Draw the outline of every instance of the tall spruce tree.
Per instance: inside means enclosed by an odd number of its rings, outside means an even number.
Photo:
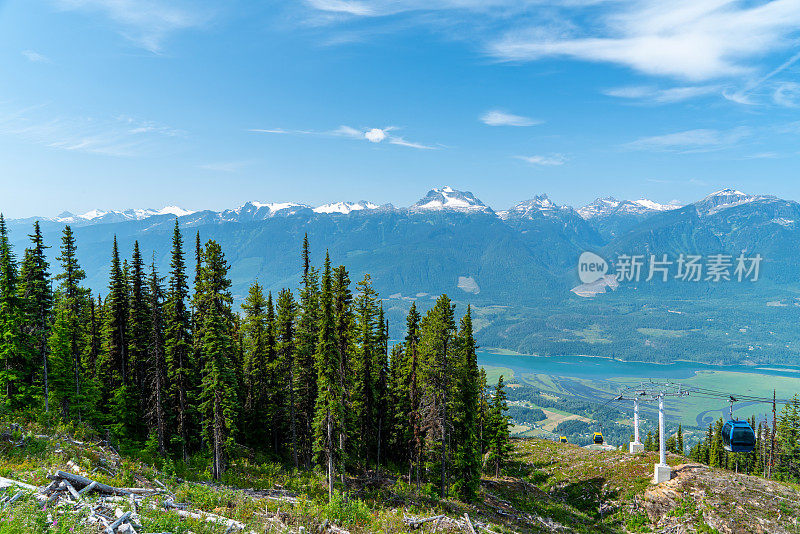
[[[77,247],[71,227],[67,225],[63,230],[62,243],[58,260],[61,264],[61,272],[54,277],[58,285],[55,295],[55,319],[49,342],[52,374],[51,389],[54,399],[59,404],[61,417],[64,421],[73,420],[82,421],[84,413],[94,411],[93,399],[86,394],[87,380],[84,359],[91,342],[87,326],[90,322],[87,317],[91,299],[89,292],[80,285],[85,278],[85,273],[81,268],[77,259]]]
[[[188,287],[182,236],[177,218],[173,233],[169,277],[166,301],[164,307],[165,339],[165,356],[169,388],[168,393],[171,410],[174,415],[174,425],[176,429],[172,444],[177,447],[184,462],[189,460],[188,442],[189,436],[189,395],[192,389],[191,378],[194,374],[192,367],[192,338],[190,313],[187,307]]]
[[[377,389],[375,369],[378,349],[378,316],[377,295],[373,288],[369,275],[365,275],[364,279],[357,284],[358,290],[356,301],[356,334],[357,350],[355,356],[353,375],[352,411],[355,423],[355,429],[360,437],[357,443],[357,457],[362,467],[366,470],[377,452],[377,437],[375,431],[377,419]]]
[[[454,474],[456,481],[456,490],[462,500],[471,501],[476,498],[480,480],[481,455],[477,427],[477,419],[480,397],[480,375],[477,362],[477,345],[474,338],[470,306],[462,319],[456,341],[458,361],[456,371],[457,377],[456,400],[455,405],[456,411],[454,437],[455,445],[454,466]]]
[[[429,445],[429,470],[439,474],[441,498],[446,498],[449,487],[448,465],[451,444],[453,387],[452,374],[456,357],[454,344],[455,331],[454,306],[446,295],[442,295],[421,322],[421,332],[419,348],[424,367],[425,379],[423,425],[430,429],[427,434]]]
[[[340,472],[341,482],[344,487],[345,473],[348,462],[348,435],[353,432],[353,420],[351,408],[353,338],[354,319],[352,307],[352,297],[349,274],[344,266],[339,266],[334,270],[333,281],[333,305],[335,321],[335,332],[337,348],[337,378],[343,404],[343,413],[340,430],[338,434],[338,455],[340,463]]]
[[[200,305],[204,312],[202,330],[203,334],[201,346],[205,366],[203,375],[200,407],[203,415],[203,427],[212,458],[212,477],[218,480],[227,468],[229,456],[235,446],[236,424],[236,373],[231,357],[234,348],[231,335],[232,321],[229,268],[219,245],[215,241],[211,240],[206,243],[199,275],[199,285],[196,289]]]
[[[2,214],[0,214],[0,390],[3,394],[0,398],[0,408],[9,411],[19,409],[30,404],[34,392],[32,385],[26,380],[32,373],[30,346],[24,338],[23,323],[25,318],[23,302],[18,293],[18,278],[17,265],[9,241],[7,227]]]
[[[409,480],[412,480],[412,472],[418,490],[420,484],[422,449],[424,438],[422,406],[423,389],[422,384],[421,362],[419,356],[420,328],[420,315],[417,310],[416,304],[412,303],[407,319],[407,329],[405,338],[404,351],[405,359],[403,369],[404,394],[408,396],[407,423],[405,437],[409,452]]]
[[[153,261],[148,282],[148,307],[149,311],[147,357],[143,371],[143,388],[146,393],[147,408],[146,412],[149,434],[155,436],[158,452],[162,457],[166,457],[167,425],[166,409],[167,405],[167,365],[165,355],[163,310],[164,293],[161,279]]]
[[[245,314],[242,324],[242,340],[244,355],[243,364],[244,368],[243,377],[244,385],[243,426],[242,430],[243,440],[252,447],[263,443],[266,438],[266,430],[263,418],[263,411],[268,405],[268,330],[266,309],[267,305],[262,288],[258,283],[254,283],[250,288],[248,295],[242,306]]]
[[[495,472],[495,476],[500,476],[501,468],[508,462],[512,448],[510,441],[509,418],[504,414],[508,409],[504,387],[503,375],[501,375],[496,386],[492,400],[490,416],[491,431],[489,463],[494,466]]]
[[[317,271],[310,265],[308,241],[307,236],[304,238],[302,255],[303,263],[302,287],[300,292],[299,313],[296,336],[297,340],[294,362],[295,366],[293,379],[295,389],[298,445],[304,463],[309,466],[312,458],[313,424],[317,394],[317,376],[315,362],[319,323],[319,285]]]
[[[48,262],[44,251],[50,247],[45,247],[38,220],[34,224],[34,233],[29,236],[32,246],[26,249],[20,272],[19,292],[24,304],[24,328],[31,346],[31,371],[32,375],[29,380],[31,385],[40,384],[45,412],[49,412],[48,340],[52,323],[53,299]]]
[[[317,384],[318,394],[316,402],[314,422],[314,448],[319,464],[325,466],[330,500],[333,496],[333,486],[335,475],[335,465],[336,435],[340,430],[344,417],[344,398],[338,375],[339,369],[333,297],[333,281],[329,255],[326,254],[323,273],[320,297],[320,319],[316,355]]]
[[[148,365],[151,328],[150,324],[151,312],[149,308],[150,300],[148,293],[148,283],[138,241],[134,241],[131,268],[129,279],[129,300],[128,351],[130,363],[130,376],[131,392],[129,402],[134,407],[136,416],[135,420],[139,422],[143,420],[142,416],[147,410],[150,399],[147,393],[145,375]],[[132,425],[132,439],[143,439],[146,427],[143,423]]]
[[[297,306],[291,291],[283,288],[279,294],[278,299],[276,323],[276,340],[278,361],[276,366],[279,370],[280,383],[284,384],[286,393],[284,399],[286,403],[286,414],[288,419],[290,451],[295,468],[299,467],[299,462],[297,432],[297,414],[294,383],[295,379],[295,329]]]

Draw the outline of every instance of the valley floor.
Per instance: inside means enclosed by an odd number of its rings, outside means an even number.
[[[99,532],[98,528],[85,526],[81,521],[97,504],[122,511],[135,510],[142,528],[136,532],[211,533],[237,532],[237,528],[211,521],[208,514],[241,522],[245,532],[383,532],[396,533],[412,531],[411,518],[446,517],[423,524],[416,532],[471,532],[464,517],[467,513],[475,532],[518,533],[549,532],[622,533],[627,532],[800,533],[800,488],[688,463],[686,458],[670,455],[668,461],[673,467],[673,480],[658,486],[650,484],[656,453],[632,456],[620,451],[599,451],[537,439],[514,440],[514,458],[503,477],[483,477],[480,502],[470,504],[436,498],[433,487],[418,492],[401,479],[382,472],[348,480],[348,499],[337,496],[329,504],[323,478],[318,473],[288,471],[276,464],[252,465],[242,461],[232,468],[225,487],[183,480],[134,460],[121,458],[111,448],[67,438],[28,437],[21,446],[0,442],[0,476],[41,487],[51,482],[46,476],[59,469],[76,472],[108,485],[147,488],[154,491],[134,505],[126,498],[113,501],[87,493],[83,507],[67,499],[42,505],[28,492],[0,478],[0,493],[5,499],[24,491],[13,504],[0,504],[0,534],[35,532]],[[175,509],[163,507],[169,499],[199,513],[196,517],[179,517]]]

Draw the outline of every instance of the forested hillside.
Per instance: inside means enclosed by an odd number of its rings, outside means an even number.
[[[219,244],[211,239],[203,245],[198,232],[193,246],[194,281],[188,279],[182,233],[175,221],[169,274],[163,278],[135,241],[129,259],[124,259],[115,239],[110,252],[108,291],[103,298],[82,286],[85,275],[75,256],[79,246],[69,225],[64,228],[55,276],[51,276],[38,223],[18,265],[0,216],[0,386],[4,392],[1,411],[48,424],[67,423],[104,438],[124,450],[152,449],[161,460],[188,464],[205,461],[211,478],[221,479],[232,462],[242,458],[271,458],[302,468],[321,467],[326,473],[330,493],[350,475],[392,465],[408,472],[418,486],[430,482],[443,497],[453,492],[466,500],[474,499],[484,463],[497,472],[507,457],[509,433],[502,377],[491,396],[477,364],[470,307],[458,321],[453,303],[444,294],[424,316],[412,305],[407,318],[405,340],[389,349],[388,322],[368,274],[353,288],[346,267],[333,265],[328,255],[319,270],[310,263],[307,239],[297,250],[303,273],[299,291],[284,289],[274,296],[253,281],[240,313],[234,312],[228,263]]]

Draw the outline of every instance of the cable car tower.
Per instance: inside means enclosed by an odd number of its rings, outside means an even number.
[[[630,453],[638,453],[644,450],[639,437],[639,402],[647,400],[659,400],[659,450],[660,454],[659,463],[654,466],[654,475],[653,482],[657,484],[669,480],[671,476],[671,468],[666,462],[666,456],[664,410],[664,397],[679,397],[689,395],[688,391],[684,390],[680,384],[643,383],[638,386],[628,388],[614,400],[632,400],[634,404],[634,441],[629,444]]]

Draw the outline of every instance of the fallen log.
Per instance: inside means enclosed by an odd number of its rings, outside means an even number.
[[[446,517],[445,515],[438,515],[434,516],[425,518],[417,518],[404,516],[404,523],[412,529],[417,529],[426,523],[440,520]]]
[[[83,488],[89,486],[94,482],[95,482],[94,491],[107,494],[118,495],[129,495],[131,492],[123,488],[118,488],[97,482],[83,476],[70,473],[58,470],[54,475],[50,477],[57,479],[62,479],[70,482],[75,487]]]
[[[39,489],[32,485],[20,482],[15,480],[9,479],[0,476],[0,488],[5,488],[14,485],[30,491],[36,491]]]

